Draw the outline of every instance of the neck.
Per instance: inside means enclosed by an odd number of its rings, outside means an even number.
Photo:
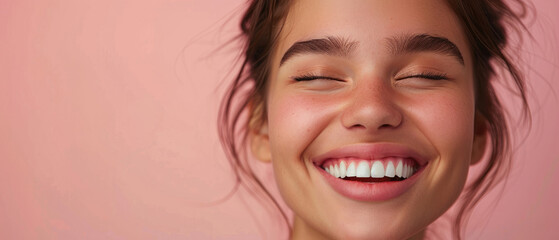
[[[290,240],[315,240],[332,239],[310,226],[304,221],[297,216],[295,216],[293,224],[293,230],[290,237]],[[425,229],[424,229],[407,239],[409,240],[423,240],[425,237]]]
[[[297,216],[295,216],[293,225],[293,229],[292,234],[290,238],[292,240],[307,240],[330,239],[314,228],[310,226],[304,221]]]

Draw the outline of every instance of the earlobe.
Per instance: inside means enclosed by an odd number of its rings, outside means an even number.
[[[252,154],[259,160],[263,162],[271,162],[271,155],[267,125],[268,124],[264,124],[258,129],[251,130],[250,135],[250,142]]]
[[[475,117],[474,133],[474,137],[470,165],[478,164],[483,158],[485,154],[487,146],[487,141],[489,137],[487,129],[487,121],[485,117],[478,113],[477,113]]]

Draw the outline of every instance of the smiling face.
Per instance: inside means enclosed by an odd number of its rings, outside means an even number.
[[[267,122],[253,134],[252,145],[254,155],[263,160],[271,160],[282,197],[295,213],[294,236],[309,239],[315,238],[358,239],[399,239],[420,236],[422,230],[447,210],[457,198],[463,188],[470,163],[480,156],[484,146],[485,134],[474,135],[475,100],[470,51],[458,21],[444,1],[435,0],[361,1],[306,0],[295,1],[290,10],[273,56],[266,100]]]

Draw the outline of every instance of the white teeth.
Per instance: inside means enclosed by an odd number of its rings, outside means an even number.
[[[339,165],[339,169],[340,175],[341,178],[345,178],[346,176],[347,168],[346,170],[346,165],[345,161],[341,161]]]
[[[403,178],[407,178],[408,176],[408,165],[406,164],[404,164],[404,168],[402,170],[402,176]]]
[[[409,171],[409,167],[408,164],[404,164],[404,178],[408,178],[410,175]]]
[[[399,159],[396,166],[394,161],[388,161],[385,167],[383,162],[378,160],[372,161],[372,166],[369,165],[369,161],[362,160],[357,163],[355,161],[351,161],[349,164],[345,161],[341,161],[337,164],[332,164],[328,167],[324,167],[324,170],[331,175],[337,178],[355,177],[362,178],[380,178],[387,177],[394,178],[392,177],[408,178],[414,174],[415,170],[412,164],[404,163],[403,159]]]
[[[403,177],[405,178],[409,178],[413,173],[413,167],[411,165],[405,164],[404,163]]]
[[[396,170],[396,176],[401,177],[403,177],[403,164],[401,158],[398,162],[397,166],[395,172]]]
[[[382,163],[383,162],[378,161],[374,161],[371,168],[371,177],[374,178],[383,178],[385,174],[384,167]]]
[[[354,162],[351,162],[348,167],[347,169],[346,176],[347,177],[356,177],[356,167]]]
[[[392,161],[389,161],[386,168],[385,176],[390,177],[395,177],[395,169]]]
[[[338,178],[340,177],[340,174],[338,165],[336,164],[334,167],[334,176]]]
[[[365,178],[370,177],[370,173],[371,173],[368,162],[366,161],[360,161],[358,165],[356,171],[356,177],[361,178]]]

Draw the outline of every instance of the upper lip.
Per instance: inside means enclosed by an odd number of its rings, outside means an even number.
[[[326,161],[331,159],[350,158],[355,158],[367,160],[372,160],[381,159],[389,157],[409,158],[415,160],[420,167],[428,163],[427,158],[411,148],[401,144],[391,143],[363,143],[361,144],[357,144],[341,147],[311,158],[311,160],[315,165],[320,166]]]

